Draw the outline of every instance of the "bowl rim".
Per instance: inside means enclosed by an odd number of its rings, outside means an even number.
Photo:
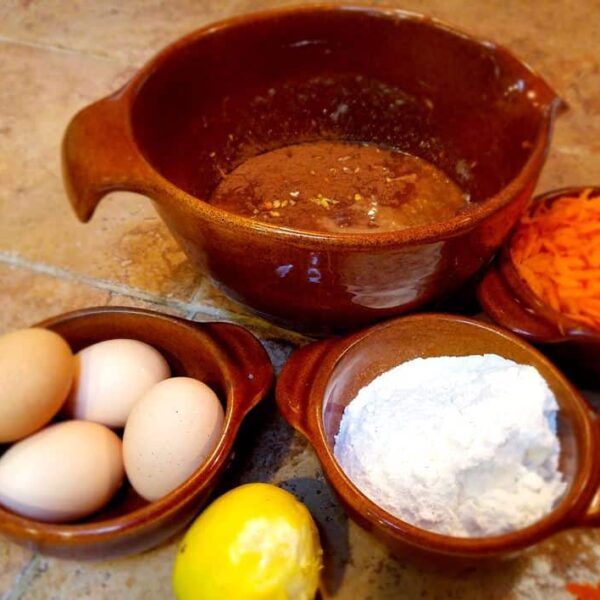
[[[74,546],[100,543],[109,536],[111,541],[128,536],[166,521],[175,513],[196,500],[199,494],[210,491],[227,464],[240,426],[249,411],[262,400],[270,388],[274,377],[272,364],[265,350],[253,334],[240,325],[222,322],[196,322],[146,309],[121,306],[99,306],[70,311],[44,320],[31,326],[51,329],[56,325],[110,315],[114,318],[124,317],[145,318],[162,321],[169,327],[185,330],[190,337],[203,337],[206,345],[212,347],[217,366],[227,383],[226,393],[220,396],[220,400],[225,401],[226,408],[222,434],[218,444],[212,452],[194,472],[181,484],[164,497],[146,504],[122,515],[98,521],[87,522],[83,519],[73,523],[55,523],[36,520],[20,515],[0,506],[0,531],[16,538],[35,542],[42,539],[53,546]],[[243,385],[245,381],[241,367],[236,366],[223,350],[223,343],[213,338],[210,332],[202,332],[203,326],[232,328],[254,340],[257,350],[262,349],[262,354],[258,356],[257,365],[266,372],[260,374],[261,390],[256,393]]]
[[[540,541],[552,534],[573,525],[573,520],[585,512],[595,494],[600,483],[597,454],[600,450],[599,432],[592,422],[587,403],[581,395],[550,361],[532,346],[509,331],[488,323],[462,316],[442,313],[420,313],[391,320],[338,340],[327,348],[322,356],[310,390],[308,405],[309,440],[316,452],[327,477],[345,504],[377,528],[383,529],[387,536],[407,542],[422,549],[440,554],[470,557],[474,558],[508,553],[522,549]],[[580,442],[584,451],[579,467],[569,488],[550,513],[528,526],[515,531],[498,535],[481,537],[454,537],[426,530],[402,520],[382,508],[362,492],[350,479],[339,464],[327,440],[323,419],[324,398],[331,375],[344,356],[368,337],[375,336],[382,331],[406,322],[436,321],[445,320],[485,330],[502,337],[530,354],[534,365],[541,364],[551,371],[568,392],[569,402],[583,433]]]
[[[600,331],[594,329],[588,325],[566,316],[551,307],[533,291],[521,277],[512,259],[511,246],[521,224],[517,223],[512,232],[501,248],[497,269],[510,289],[523,304],[538,317],[555,327],[565,341],[569,340],[583,342],[587,341],[600,343]],[[600,185],[578,185],[549,190],[535,196],[532,200],[527,210],[527,214],[534,212],[541,203],[551,203],[565,196],[579,195],[587,190],[591,190],[593,197],[600,197]]]
[[[178,202],[184,210],[198,214],[211,224],[225,224],[256,235],[280,238],[300,246],[313,246],[317,243],[335,247],[354,248],[404,246],[425,242],[433,242],[454,237],[472,229],[493,214],[507,206],[527,185],[531,178],[541,167],[545,159],[555,114],[567,106],[536,71],[504,47],[479,36],[475,36],[442,21],[419,13],[385,6],[377,7],[364,3],[342,4],[321,2],[313,4],[299,4],[234,16],[205,26],[186,35],[167,46],[142,66],[129,82],[109,98],[121,104],[126,117],[125,130],[145,169],[153,181],[146,185],[141,185],[139,190],[160,202]],[[530,155],[514,178],[498,192],[475,206],[470,207],[469,212],[439,223],[396,231],[359,233],[328,233],[282,227],[256,221],[211,205],[205,200],[191,195],[166,178],[152,164],[140,145],[133,126],[133,118],[137,97],[150,77],[164,66],[171,57],[202,38],[252,22],[263,22],[310,12],[338,14],[360,12],[375,18],[384,18],[423,24],[446,32],[487,50],[492,49],[508,63],[513,64],[536,83],[545,122],[540,126]]]

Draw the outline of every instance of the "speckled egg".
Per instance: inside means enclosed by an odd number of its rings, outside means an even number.
[[[123,442],[124,462],[127,475],[133,487],[141,496],[150,501],[162,498],[181,484],[201,465],[217,446],[222,435],[224,416],[222,405],[214,392],[205,384],[192,378],[176,377],[160,382],[134,405],[125,428]]]

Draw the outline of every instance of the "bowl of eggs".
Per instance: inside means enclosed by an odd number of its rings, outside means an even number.
[[[276,401],[287,422],[306,436],[315,449],[326,476],[351,517],[383,541],[396,555],[464,562],[511,555],[570,527],[597,526],[600,522],[598,491],[600,484],[600,433],[595,415],[579,393],[549,360],[517,336],[487,323],[449,314],[424,314],[399,318],[342,338],[325,340],[304,346],[291,356],[278,379]]]
[[[168,539],[191,521],[208,497],[228,463],[238,429],[246,414],[264,397],[272,384],[273,370],[267,354],[256,338],[239,326],[222,323],[194,323],[145,310],[115,307],[86,309],[54,317],[31,328],[8,333],[0,339],[0,531],[14,541],[42,553],[68,558],[105,558],[142,551]]]
[[[147,195],[194,264],[234,298],[272,320],[309,332],[322,333],[350,330],[403,313],[452,293],[489,261],[527,205],[547,154],[553,122],[562,102],[542,78],[506,50],[486,40],[479,40],[428,17],[395,9],[323,4],[276,9],[212,24],[173,43],[144,66],[122,90],[83,109],[71,121],[63,141],[63,174],[72,207],[82,222],[90,219],[104,194],[120,189]]]

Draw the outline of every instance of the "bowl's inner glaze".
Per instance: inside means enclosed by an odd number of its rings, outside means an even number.
[[[489,44],[480,44],[425,21],[366,9],[307,9],[239,21],[230,26],[218,27],[195,38],[159,60],[150,76],[139,85],[132,112],[133,133],[147,160],[165,177],[193,196],[206,200],[225,174],[249,158],[280,147],[314,140],[336,140],[370,142],[421,157],[445,172],[477,203],[497,193],[516,176],[525,164],[546,121],[544,110],[551,96],[548,88],[513,57]]]
[[[155,320],[152,324],[133,315],[118,315],[107,313],[96,314],[57,323],[49,328],[63,336],[68,342],[74,353],[88,346],[101,341],[118,338],[129,338],[147,343],[159,351],[168,362],[173,376],[184,376],[196,378],[210,386],[219,398],[225,411],[227,410],[227,392],[229,385],[220,366],[221,358],[210,339],[206,335],[202,347],[202,356],[191,356],[186,351],[186,345],[180,343],[181,339],[174,330],[174,326],[167,321]],[[120,517],[149,504],[147,500],[140,497],[125,478],[124,484],[110,503],[94,514],[74,523],[94,523]],[[10,446],[0,446],[0,455]],[[122,438],[122,430],[116,430],[117,434]],[[59,414],[54,421],[63,420]],[[201,333],[196,343],[200,344]]]
[[[477,354],[494,353],[519,363],[532,365],[537,368],[555,394],[559,407],[557,426],[561,449],[560,468],[568,485],[567,494],[577,475],[584,455],[583,438],[584,423],[568,387],[544,364],[540,362],[527,350],[509,339],[482,326],[475,324],[440,318],[433,319],[417,318],[391,323],[367,335],[354,345],[340,358],[330,376],[323,402],[323,427],[327,444],[332,454],[344,409],[354,398],[360,389],[382,373],[402,363],[419,357],[448,356],[461,356]]]

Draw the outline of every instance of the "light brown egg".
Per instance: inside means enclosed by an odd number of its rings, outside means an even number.
[[[224,417],[223,409],[215,393],[205,384],[192,378],[176,377],[158,383],[134,405],[126,425],[123,440],[123,450],[126,473],[132,486],[141,496],[150,501],[160,499],[179,486],[201,465],[217,446],[222,434]]]
[[[13,442],[33,433],[51,420],[61,407],[69,393],[74,373],[74,359],[70,348],[66,341],[56,333],[42,328],[31,328],[12,332],[0,337],[0,443]]]
[[[114,428],[123,428],[134,403],[156,384],[170,376],[170,368],[163,356],[154,348],[140,341],[129,339],[112,339],[93,344],[78,352],[75,358],[76,368],[74,385],[65,405],[65,415],[71,418],[92,421]]]
[[[67,522],[79,519],[97,511],[110,501],[122,483],[124,475],[121,441],[115,433],[103,426],[95,423],[82,421],[67,421],[50,426],[10,447],[0,459],[0,503],[13,512],[37,520],[51,522]]]

